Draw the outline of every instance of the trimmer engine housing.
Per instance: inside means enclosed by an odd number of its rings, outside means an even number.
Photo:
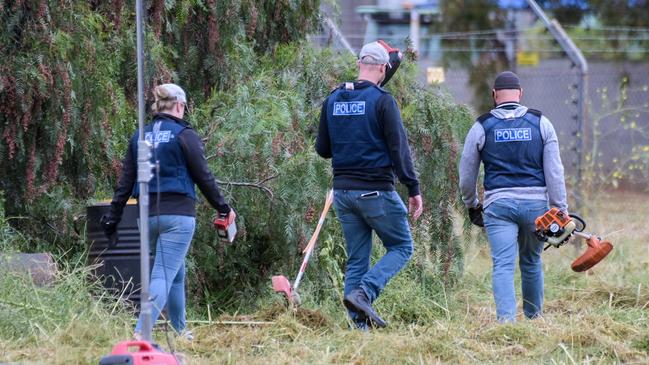
[[[576,224],[571,217],[564,212],[557,208],[552,208],[543,215],[539,217],[535,220],[536,232],[535,232],[539,239],[557,247],[568,241],[571,235],[576,230]]]
[[[577,272],[582,272],[591,268],[602,260],[611,252],[613,248],[612,244],[608,241],[603,240],[595,235],[582,232],[586,226],[584,220],[575,215],[570,215],[556,208],[552,208],[541,216],[535,220],[536,231],[535,232],[539,239],[548,243],[545,249],[549,248],[550,245],[558,247],[568,241],[572,235],[585,239],[587,246],[587,250],[572,263],[571,268]],[[575,222],[579,221],[579,227]]]

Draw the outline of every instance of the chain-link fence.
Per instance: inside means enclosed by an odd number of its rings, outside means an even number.
[[[589,62],[588,91],[587,134],[584,139],[577,123],[578,73],[568,59],[547,59],[532,67],[518,67],[517,71],[524,89],[523,103],[529,107],[541,110],[554,126],[559,138],[567,180],[574,185],[579,167],[578,150],[580,141],[584,147],[585,157],[583,161],[583,183],[597,187],[609,184],[613,186],[631,186],[637,188],[647,188],[647,170],[649,163],[649,64],[633,62],[593,61]],[[458,102],[473,104],[473,90],[469,82],[468,70],[463,69],[450,69],[446,71],[444,85]],[[485,112],[476,110],[476,115]],[[573,186],[572,192],[579,188]],[[490,93],[490,89],[483,92]]]
[[[436,33],[429,29],[420,37],[419,63],[422,82],[443,80],[441,85],[448,90],[457,102],[473,106],[476,116],[485,112],[484,99],[489,97],[491,91],[489,87],[495,74],[485,74],[480,86],[476,80],[476,72],[470,68],[485,59],[493,61],[493,65],[486,68],[491,71],[502,70],[517,57],[516,50],[524,50],[522,56],[533,56],[532,66],[519,66],[514,70],[519,74],[524,89],[523,103],[529,107],[541,110],[552,122],[558,135],[567,179],[573,200],[583,188],[619,187],[648,188],[647,179],[649,172],[649,60],[647,42],[649,38],[649,29],[612,27],[596,29],[569,27],[576,43],[580,45],[589,64],[586,98],[587,108],[582,129],[579,113],[579,70],[559,47],[534,14],[528,11],[518,11],[514,19],[506,28],[464,32]],[[363,35],[382,38],[394,45],[403,47],[407,42],[407,31],[397,31],[382,23],[368,31],[369,23],[359,21],[358,7],[372,1],[354,0],[340,7],[341,33],[355,49],[361,46]],[[334,35],[328,29],[311,39],[322,46],[342,48]],[[485,95],[482,101],[475,95]]]

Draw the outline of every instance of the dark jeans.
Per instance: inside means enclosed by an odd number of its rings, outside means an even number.
[[[407,209],[400,197],[395,191],[379,191],[378,195],[365,197],[360,196],[373,191],[349,190],[334,190],[334,206],[345,236],[348,259],[345,274],[345,296],[358,287],[362,288],[371,302],[377,298],[390,279],[398,273],[405,265],[413,254],[413,242],[407,217]],[[388,252],[370,269],[370,258],[372,247],[372,230],[376,233]],[[350,316],[353,320],[357,320],[357,314],[351,311]]]

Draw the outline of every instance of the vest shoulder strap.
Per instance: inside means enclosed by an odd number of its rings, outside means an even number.
[[[158,118],[154,119],[150,125],[152,128],[156,121],[162,122],[166,129],[170,129],[174,131],[175,134],[179,134],[186,129],[193,129],[191,125],[185,121],[179,121],[169,118]]]
[[[343,82],[339,84],[329,93],[332,94],[339,90],[355,90],[354,86],[354,82]]]
[[[539,118],[541,118],[542,114],[542,112],[536,109],[534,109],[528,108],[527,113],[529,113]]]
[[[388,91],[377,85],[373,85],[372,87],[373,87],[379,91],[384,94],[390,94],[389,91]]]
[[[335,87],[335,88],[331,90],[330,94],[332,94],[337,91],[341,89],[344,89],[345,87],[345,83],[341,83],[339,84]]]
[[[477,122],[479,122],[481,124],[488,119],[492,117],[492,114],[489,112],[483,114],[477,118]]]
[[[542,115],[542,114],[539,110],[533,109],[528,109],[528,110],[525,115],[522,116],[522,119],[525,120],[533,125],[538,128],[540,128],[540,123]]]
[[[329,93],[332,94],[339,90],[346,90],[344,89],[351,90],[363,90],[361,89],[354,89],[353,86],[353,82],[344,82],[339,84]],[[373,85],[369,87],[372,87],[384,94],[390,94],[390,92],[377,85]],[[352,88],[350,88],[346,85],[352,84]]]

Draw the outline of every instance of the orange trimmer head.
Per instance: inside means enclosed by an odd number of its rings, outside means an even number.
[[[536,233],[539,239],[548,243],[545,249],[549,248],[550,246],[559,247],[567,242],[573,235],[585,239],[588,246],[586,251],[573,262],[571,266],[574,271],[581,272],[588,270],[605,258],[613,250],[613,245],[608,241],[603,241],[595,235],[582,232],[586,225],[583,219],[576,215],[563,212],[557,208],[553,208],[535,220],[536,229]]]
[[[571,266],[572,270],[576,272],[582,272],[591,268],[601,261],[612,251],[613,247],[609,241],[601,241],[598,237],[591,235],[586,241],[588,247],[585,253],[583,254],[574,261]]]
[[[282,275],[272,276],[272,282],[273,290],[278,293],[283,293],[291,304],[293,303],[293,299],[291,286],[289,280],[284,276]]]

